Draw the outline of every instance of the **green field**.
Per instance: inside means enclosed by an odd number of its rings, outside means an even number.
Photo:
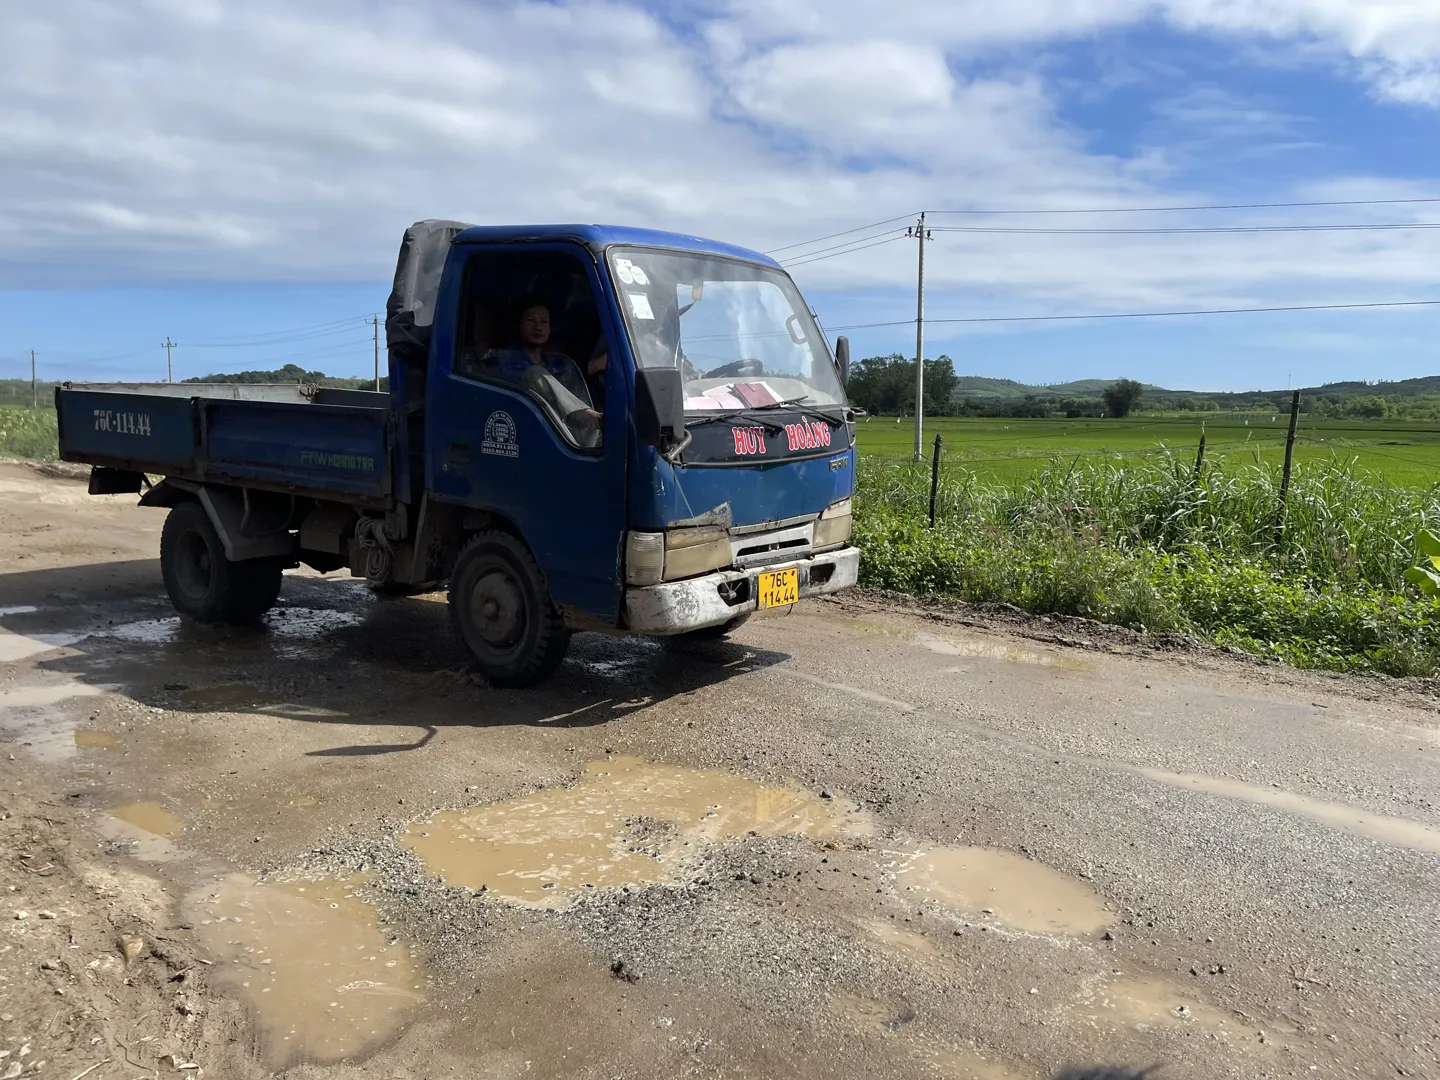
[[[928,460],[936,433],[943,437],[943,460],[948,467],[962,466],[980,476],[1005,481],[1023,480],[1056,463],[1134,463],[1173,456],[1193,462],[1203,423],[1199,416],[1141,416],[1124,419],[1008,419],[941,417],[925,421],[925,452]],[[1395,486],[1425,488],[1440,479],[1440,424],[1432,421],[1316,419],[1301,414],[1294,461],[1305,464],[1355,465]],[[1211,415],[1203,420],[1209,458],[1223,461],[1226,468],[1282,463],[1289,416],[1271,413]],[[913,455],[913,418],[862,418],[857,425],[859,451],[864,457],[902,459]]]

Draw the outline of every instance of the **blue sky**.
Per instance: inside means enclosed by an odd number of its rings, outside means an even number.
[[[910,3],[901,8],[868,0],[721,0],[700,4],[418,2],[407,7],[319,0],[298,10],[274,0],[19,0],[0,50],[0,377],[27,376],[33,347],[44,378],[163,378],[165,337],[175,340],[176,377],[292,362],[338,374],[368,374],[373,361],[368,317],[383,307],[398,234],[413,219],[442,215],[483,222],[600,220],[696,232],[767,250],[924,209],[1041,209],[1440,197],[1440,6],[1423,0],[1127,0]],[[1440,230],[1200,235],[937,234],[929,249],[927,311],[932,319],[1440,299]],[[930,325],[927,354],[949,353],[961,372],[1039,382],[1126,375],[1168,385],[1231,390],[1440,373],[1440,308],[1033,325]],[[913,319],[914,243],[897,240],[795,266],[792,272],[828,326]],[[933,223],[1057,228],[1440,222],[1440,203],[1154,214],[931,218]],[[914,351],[913,325],[852,331],[858,355]]]

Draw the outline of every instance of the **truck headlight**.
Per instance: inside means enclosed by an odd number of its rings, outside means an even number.
[[[835,502],[821,514],[814,527],[813,540],[813,549],[817,551],[840,546],[850,538],[852,523],[852,507],[850,498]]]
[[[711,526],[671,529],[665,536],[665,546],[663,575],[666,580],[676,580],[695,576],[731,566],[732,558],[729,533],[725,528]]]
[[[625,579],[628,584],[642,586],[656,585],[662,580],[665,556],[664,533],[632,532],[626,534],[625,557]]]

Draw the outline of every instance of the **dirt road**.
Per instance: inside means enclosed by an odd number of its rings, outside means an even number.
[[[81,482],[0,464],[0,877],[0,1077],[285,1076],[316,1078],[626,1077],[938,1077],[1039,1080],[1070,1064],[1165,1065],[1160,1077],[1440,1076],[1440,716],[1421,688],[1307,675],[1213,655],[1057,645],[1082,633],[1033,621],[994,628],[923,617],[864,599],[818,604],[750,623],[732,642],[700,646],[581,636],[556,680],[537,691],[493,691],[467,675],[439,597],[376,599],[359,582],[292,575],[267,625],[247,632],[183,625],[167,607],[155,558],[162,515],[123,497],[90,499]]]

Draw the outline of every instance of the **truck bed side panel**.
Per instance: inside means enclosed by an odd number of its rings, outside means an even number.
[[[391,493],[389,410],[313,404],[299,406],[247,401],[212,400],[200,401],[202,435],[206,453],[205,476],[240,482],[254,480],[298,490],[376,497]]]
[[[153,472],[165,472],[167,467],[186,468],[197,458],[198,438],[191,401],[187,398],[154,396],[115,392],[74,391],[61,389],[56,393],[61,455],[64,459]]]

